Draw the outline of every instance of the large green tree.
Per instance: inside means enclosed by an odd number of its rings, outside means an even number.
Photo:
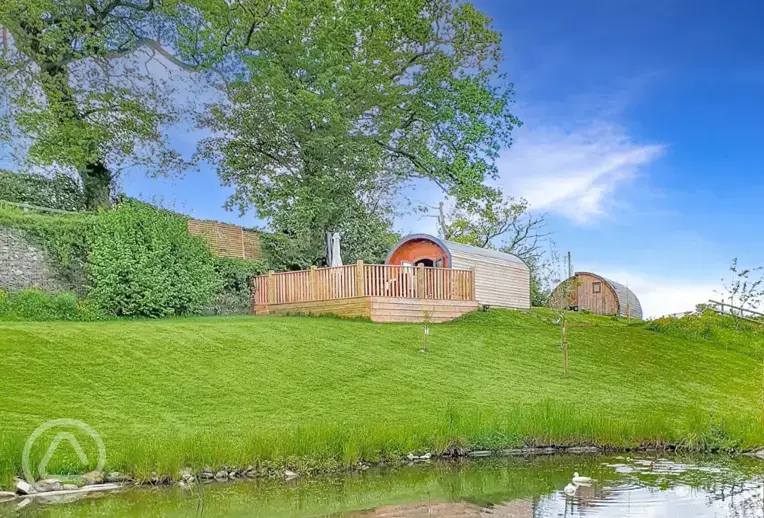
[[[165,126],[177,120],[178,113],[167,80],[178,69],[162,67],[154,58],[161,55],[164,63],[173,62],[172,67],[198,68],[200,63],[183,61],[190,55],[184,42],[183,21],[200,11],[192,5],[171,0],[3,0],[0,4],[0,24],[8,35],[0,60],[0,95],[3,99],[0,114],[0,136],[15,146],[26,143],[24,159],[32,166],[49,166],[76,171],[82,179],[88,207],[93,208],[108,203],[112,184],[120,166],[144,165],[159,173],[177,168],[183,162],[167,145]]]
[[[485,193],[484,181],[496,175],[495,159],[500,149],[511,145],[511,132],[519,122],[510,110],[513,87],[499,73],[501,35],[492,28],[490,20],[469,3],[447,0],[309,0],[285,2],[267,12],[267,23],[253,25],[248,14],[262,4],[251,0],[241,0],[239,10],[217,19],[209,46],[217,48],[234,33],[247,36],[235,65],[225,70],[228,100],[212,106],[201,122],[215,132],[201,147],[201,155],[217,165],[220,178],[235,189],[229,205],[244,210],[254,206],[259,216],[270,220],[273,230],[308,232],[318,244],[324,232],[338,230],[347,214],[371,214],[380,226],[387,225],[392,209],[388,192],[397,192],[408,182],[424,179],[459,199],[477,199]],[[369,205],[374,200],[372,212],[355,210]],[[300,213],[300,226],[290,214]]]
[[[346,263],[360,259],[373,263],[382,262],[398,237],[392,231],[393,222],[391,200],[394,194],[387,183],[357,185],[351,176],[339,171],[334,174],[320,175],[306,178],[295,186],[287,199],[273,201],[279,205],[271,208],[269,223],[272,234],[264,236],[264,245],[272,266],[281,270],[303,269],[313,265],[323,265],[326,261],[325,231],[339,232],[342,237],[342,255]]]

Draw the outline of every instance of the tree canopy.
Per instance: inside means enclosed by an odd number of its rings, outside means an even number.
[[[34,166],[53,166],[76,171],[82,180],[88,206],[92,208],[106,204],[117,170],[123,165],[150,165],[155,173],[178,168],[182,163],[179,156],[168,148],[165,126],[178,118],[166,79],[167,74],[152,61],[157,53],[181,65],[183,56],[179,30],[181,18],[177,2],[161,0],[4,0],[0,5],[0,24],[10,35],[0,58],[0,86],[2,101],[0,116],[0,138],[27,143],[25,161]],[[168,49],[179,49],[177,58]],[[146,49],[138,55],[136,49]]]
[[[11,42],[1,61],[0,80],[6,91],[4,123],[11,138],[24,137],[29,143],[27,158],[31,164],[73,168],[81,175],[89,208],[106,204],[115,174],[125,162],[140,163],[159,173],[183,166],[180,156],[168,147],[165,128],[179,117],[164,73],[152,59],[158,56],[184,69],[198,71],[223,91],[225,99],[210,103],[198,116],[198,124],[212,135],[200,144],[197,157],[214,164],[223,183],[235,189],[227,207],[252,210],[291,243],[281,243],[286,256],[299,249],[304,260],[319,261],[325,231],[345,231],[345,244],[355,243],[358,256],[372,257],[390,238],[396,198],[409,181],[426,181],[459,201],[482,199],[488,190],[484,182],[497,176],[497,154],[512,144],[512,131],[521,122],[511,113],[513,86],[499,71],[502,35],[492,27],[492,21],[468,2],[459,0],[307,0],[280,2],[253,0],[8,0],[0,4],[0,24],[9,29]]]
[[[244,210],[253,206],[259,215],[281,227],[287,212],[314,213],[311,232],[316,236],[338,229],[347,215],[364,213],[383,225],[392,211],[390,191],[397,193],[406,182],[425,179],[458,199],[472,199],[484,195],[484,181],[497,175],[495,159],[499,150],[511,144],[511,132],[519,122],[510,110],[513,88],[498,71],[501,37],[488,18],[470,4],[448,0],[309,0],[280,4],[265,15],[267,22],[254,26],[247,7],[253,11],[258,2],[242,2],[242,19],[228,17],[216,34],[247,34],[236,66],[225,69],[227,101],[211,106],[200,122],[215,133],[202,144],[200,156],[217,165],[220,178],[235,190],[228,206]],[[374,211],[359,210],[370,206],[373,199]],[[220,48],[219,40],[207,46]]]

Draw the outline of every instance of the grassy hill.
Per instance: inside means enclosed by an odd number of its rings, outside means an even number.
[[[150,472],[177,473],[179,466],[245,465],[268,460],[297,463],[302,467],[331,463],[346,464],[414,450],[442,450],[451,444],[483,448],[557,444],[636,446],[643,444],[676,444],[690,449],[755,447],[764,445],[762,414],[762,362],[753,355],[710,339],[652,329],[646,324],[580,314],[571,316],[575,326],[569,330],[570,376],[564,379],[558,329],[551,311],[516,312],[493,310],[432,327],[428,352],[422,352],[422,325],[378,324],[329,318],[241,317],[83,323],[0,323],[0,355],[4,366],[0,384],[0,477],[20,472],[20,453],[27,438],[38,425],[52,418],[81,419],[102,434],[107,450],[107,468],[143,474]],[[72,454],[51,467],[64,471],[78,467]],[[44,450],[34,450],[33,458],[41,458]]]
[[[655,320],[647,324],[647,328],[667,335],[697,340],[713,342],[726,349],[733,350],[750,356],[756,359],[764,360],[764,324],[743,320],[735,321],[731,316],[718,314],[710,309],[700,314],[690,315],[683,318],[674,318],[666,317]]]

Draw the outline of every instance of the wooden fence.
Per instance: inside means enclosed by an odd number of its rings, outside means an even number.
[[[276,273],[255,277],[253,281],[254,293],[255,305],[279,304],[340,299],[358,297],[377,297],[442,300],[470,301],[475,300],[473,271],[460,269],[368,264],[359,261],[355,264],[340,267],[322,268],[292,272]]]
[[[707,307],[720,314],[729,315],[738,318],[742,320],[760,325],[764,325],[764,313],[759,312],[752,309],[748,309],[736,306],[728,303],[711,300],[709,300]]]
[[[764,326],[764,313],[749,309],[744,308],[722,301],[709,300],[707,304],[700,305],[707,309],[713,311],[719,314],[730,316],[749,322]],[[658,318],[682,318],[693,315],[697,316],[702,314],[702,311],[692,310],[690,311],[682,312],[663,315]]]
[[[245,229],[240,226],[212,221],[189,219],[187,223],[189,234],[204,237],[215,255],[222,257],[251,260],[262,258],[259,233]]]

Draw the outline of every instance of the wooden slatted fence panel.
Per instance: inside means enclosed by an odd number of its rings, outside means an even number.
[[[221,257],[252,260],[262,258],[259,234],[251,230],[247,230],[240,226],[212,221],[189,219],[187,223],[188,232],[192,235],[204,237],[214,254]]]
[[[253,279],[254,287],[254,292],[253,296],[256,305],[266,305],[268,302],[268,276],[258,276]]]

